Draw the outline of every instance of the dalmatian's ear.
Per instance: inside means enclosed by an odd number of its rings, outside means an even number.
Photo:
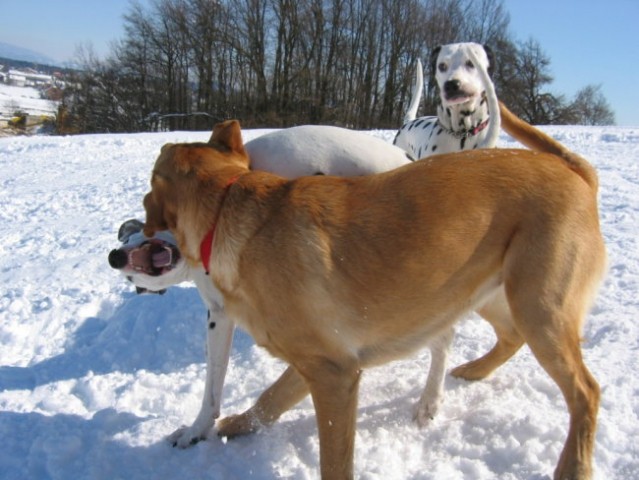
[[[434,81],[436,73],[437,73],[437,59],[442,48],[441,44],[433,49],[430,56],[430,60],[429,64],[430,68],[430,81]]]
[[[493,52],[492,48],[486,45],[482,45],[483,47],[489,62],[487,70],[488,75],[492,78],[495,70],[495,56]]]
[[[132,235],[140,232],[144,227],[144,223],[136,219],[131,219],[124,222],[120,227],[118,233],[118,240],[122,243],[126,243]]]

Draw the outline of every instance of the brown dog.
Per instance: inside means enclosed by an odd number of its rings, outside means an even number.
[[[482,378],[507,360],[525,342],[562,391],[570,413],[570,428],[554,479],[586,479],[591,477],[591,462],[599,398],[599,387],[583,363],[580,346],[581,325],[605,269],[605,249],[599,227],[596,172],[589,164],[548,137],[501,110],[504,128],[523,142],[551,154],[521,150],[479,150],[438,156],[383,174],[357,178],[305,177],[290,181],[262,172],[250,171],[237,120],[216,125],[209,143],[165,145],[153,169],[151,192],[144,198],[147,237],[167,227],[175,234],[181,251],[193,263],[203,262],[217,288],[223,293],[226,313],[251,334],[259,345],[291,365],[248,412],[220,421],[219,435],[230,436],[248,433],[258,425],[271,423],[308,393],[312,395],[319,429],[321,474],[323,479],[344,479],[353,477],[353,454],[358,385],[362,369],[410,354],[470,310],[478,310],[493,326],[499,338],[494,348],[482,358],[458,368],[452,373],[468,379]]]

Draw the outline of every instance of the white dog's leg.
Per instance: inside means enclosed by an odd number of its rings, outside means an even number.
[[[206,349],[207,359],[205,389],[200,411],[192,425],[188,427],[182,427],[168,437],[169,442],[174,446],[181,448],[186,448],[206,438],[220,414],[222,392],[229,359],[235,324],[226,316],[221,302],[213,301],[206,298],[205,302],[209,308],[208,312]]]
[[[414,415],[414,419],[421,428],[425,428],[434,417],[443,399],[444,380],[448,355],[452,341],[454,337],[454,329],[450,328],[441,334],[430,343],[429,346],[431,353],[431,363],[426,385],[422,394],[415,406]]]

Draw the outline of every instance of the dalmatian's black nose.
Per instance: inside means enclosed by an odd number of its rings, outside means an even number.
[[[128,261],[128,256],[126,252],[122,250],[118,249],[114,249],[109,253],[108,260],[111,267],[115,269],[122,269],[127,265]]]
[[[459,92],[461,86],[461,82],[458,80],[449,80],[444,83],[444,90],[447,95],[453,95]]]

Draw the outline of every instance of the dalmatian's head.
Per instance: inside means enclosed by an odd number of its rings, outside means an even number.
[[[478,69],[483,68],[491,75],[493,63],[492,55],[489,49],[477,43],[456,43],[440,46],[433,50],[431,57],[431,71],[438,87],[442,104],[444,108],[479,102],[484,94],[484,87]],[[467,52],[472,49],[481,65],[477,65],[471,59]]]
[[[130,281],[136,286],[137,293],[163,293],[168,287],[189,279],[189,268],[186,262],[181,256],[174,237],[169,231],[159,231],[152,237],[146,237],[143,233],[144,223],[134,219],[125,221],[121,226],[118,233],[118,239],[122,244],[108,254],[108,260],[111,267],[118,270]]]

